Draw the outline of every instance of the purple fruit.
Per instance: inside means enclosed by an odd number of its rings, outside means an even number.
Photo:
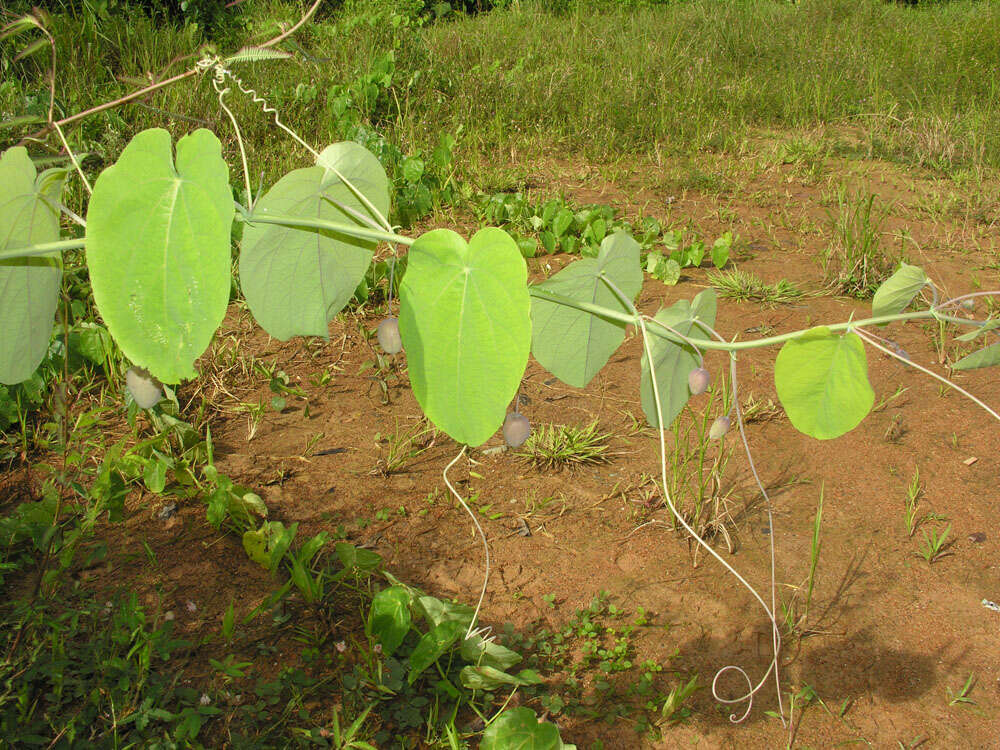
[[[517,448],[524,444],[531,433],[530,421],[522,414],[515,412],[507,413],[502,429],[506,445],[512,448]]]
[[[396,354],[402,350],[402,344],[398,326],[398,320],[394,317],[388,317],[379,323],[377,330],[377,337],[380,347],[388,354]]]
[[[719,416],[713,423],[710,429],[709,434],[710,439],[716,440],[720,439],[726,435],[730,429],[731,421],[728,416]]]
[[[699,395],[705,392],[711,380],[711,376],[708,370],[703,367],[699,367],[691,371],[688,378],[690,391],[692,395]]]
[[[126,386],[136,404],[142,409],[150,409],[163,398],[163,392],[160,383],[146,370],[142,368],[132,367],[126,372]]]

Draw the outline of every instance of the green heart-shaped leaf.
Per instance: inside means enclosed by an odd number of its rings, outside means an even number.
[[[508,404],[516,393],[526,367],[531,337],[530,302],[526,285],[527,269],[514,239],[500,229],[488,228],[479,231],[468,243],[452,230],[440,229],[423,234],[410,248],[406,273],[401,284],[399,326],[414,394],[427,417],[456,441],[477,447],[491,437],[503,422]]]
[[[128,358],[167,384],[196,376],[194,361],[204,352],[224,316],[229,300],[231,269],[230,242],[234,205],[219,141],[210,131],[202,129],[183,137],[177,144],[175,168],[169,133],[159,128],[138,133],[123,151],[116,164],[104,170],[95,183],[88,211],[86,255],[95,302],[110,332]]]
[[[410,669],[408,680],[411,686],[423,671],[429,667],[439,658],[461,637],[465,630],[465,626],[461,623],[456,621],[446,621],[435,627],[421,637],[410,657]]]
[[[784,344],[776,359],[774,376],[778,396],[792,425],[801,432],[821,440],[837,438],[857,426],[869,412],[874,402],[874,392],[868,380],[866,355],[861,338],[855,334],[835,335],[826,327],[817,327]]]
[[[62,272],[59,252],[48,255],[0,260],[0,350],[0,383],[13,384],[27,379],[37,368],[48,348],[58,299]],[[34,165],[23,146],[6,150],[0,158],[0,251],[56,241],[59,237],[59,217],[56,207],[62,188],[65,170],[48,170],[37,176]]]
[[[624,339],[626,324],[610,320],[561,304],[534,297],[531,302],[532,332],[532,353],[540,364],[565,383],[575,387],[585,387],[602,368]],[[619,232],[604,239],[598,257],[577,260],[536,287],[578,301],[594,304],[631,314],[631,310],[600,276],[606,275],[631,302],[641,290],[643,278],[639,260],[640,246],[627,233]]]
[[[484,732],[480,745],[480,750],[575,750],[575,745],[563,743],[557,727],[551,723],[538,721],[533,711],[525,706],[504,711],[491,722]]]
[[[253,225],[252,220],[244,232],[239,264],[241,287],[256,321],[272,336],[284,341],[296,335],[328,337],[328,324],[350,300],[371,263],[375,242],[327,230],[258,223]],[[292,171],[280,179],[255,205],[253,215],[277,215],[308,219],[318,219],[366,227],[356,214],[375,219],[373,213],[339,177],[337,171],[351,182],[383,216],[389,212],[389,181],[376,157],[357,143],[344,142],[331,145],[321,153],[316,166]]]

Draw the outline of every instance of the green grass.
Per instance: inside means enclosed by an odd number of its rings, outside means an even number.
[[[781,279],[773,284],[768,284],[755,274],[734,269],[729,271],[710,271],[707,275],[708,283],[716,289],[721,297],[741,301],[753,301],[767,305],[788,304],[799,300],[807,295],[786,279]]]
[[[283,120],[317,146],[341,138],[341,124],[334,114],[338,92],[370,71],[377,57],[392,52],[394,71],[388,88],[357,97],[358,118],[405,151],[434,148],[442,133],[458,133],[463,169],[470,172],[483,157],[520,160],[543,151],[620,159],[623,153],[685,154],[732,149],[759,132],[829,126],[833,138],[851,134],[860,152],[944,170],[1000,166],[1000,79],[993,63],[1000,53],[1000,3],[961,1],[910,7],[874,0],[806,0],[798,5],[761,0],[705,0],[665,5],[570,3],[562,14],[545,11],[540,3],[525,0],[506,9],[430,22],[381,2],[351,3],[352,11],[329,8],[325,17],[303,29],[286,48],[299,56],[294,60],[242,65],[237,72],[280,111]],[[60,62],[56,111],[67,115],[135,89],[152,74],[164,77],[192,64],[204,39],[196,27],[178,28],[119,11],[104,19],[82,12],[53,16]],[[138,103],[94,116],[69,131],[73,147],[96,153],[89,165],[95,170],[141,128],[161,125],[178,132],[206,123],[222,136],[230,164],[238,163],[231,126],[220,114],[209,81],[191,79]],[[252,181],[270,184],[282,173],[308,162],[308,154],[275,133],[273,125],[243,96],[229,98],[250,146]],[[0,88],[0,118],[45,110],[44,54],[13,64],[19,45],[8,39],[0,45],[4,81]],[[240,23],[227,24],[218,45],[222,51],[265,40],[297,18],[302,6],[275,0],[248,6]],[[24,128],[0,133],[6,147],[28,131]]]
[[[996,56],[1000,49],[1000,6],[990,3],[957,2],[913,8],[872,0],[807,0],[797,5],[760,0],[739,1],[697,0],[690,2],[638,8],[580,3],[563,15],[543,11],[537,3],[523,2],[507,10],[431,27],[423,33],[433,71],[409,97],[403,121],[423,121],[428,129],[465,127],[466,137],[484,151],[533,145],[605,156],[625,150],[650,151],[657,144],[669,153],[734,147],[755,128],[797,129],[824,123],[865,129],[874,154],[946,168],[965,163],[1000,165]]]
[[[828,278],[841,293],[860,299],[870,298],[878,287],[891,273],[896,262],[882,247],[882,226],[890,210],[890,206],[876,204],[877,195],[863,190],[851,196],[844,188],[837,191],[837,209],[830,212],[829,220],[834,243],[826,251],[824,262]]]
[[[603,463],[610,460],[608,441],[611,435],[598,431],[597,420],[584,427],[578,427],[570,425],[540,425],[528,439],[520,453],[541,468],[548,469],[570,465]]]

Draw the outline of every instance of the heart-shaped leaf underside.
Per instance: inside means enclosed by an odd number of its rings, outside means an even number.
[[[968,370],[994,366],[1000,363],[1000,342],[995,342],[958,360],[952,367],[956,370]]]
[[[701,361],[692,347],[686,344],[679,344],[649,333],[652,357],[664,427],[669,427],[679,414],[690,397],[689,375],[692,370],[700,366]],[[699,320],[710,327],[714,327],[717,307],[717,299],[714,289],[709,288],[696,295],[692,301],[680,300],[670,307],[659,311],[654,319],[689,339],[693,340],[709,338],[707,332],[695,321]],[[659,427],[652,377],[648,359],[644,353],[641,364],[640,396],[643,410],[649,424],[655,428]],[[647,323],[647,329],[655,329],[655,324]]]
[[[532,353],[538,362],[563,382],[575,387],[585,387],[602,368],[624,339],[626,324],[533,296],[531,304],[532,329]],[[603,239],[597,258],[580,258],[536,287],[578,301],[593,304],[630,314],[631,310],[601,276],[606,276],[631,302],[641,290],[643,279],[639,256],[640,246],[632,237],[621,231]]]
[[[350,300],[369,267],[376,242],[329,230],[260,223],[254,225],[252,221],[244,230],[239,265],[241,286],[250,309],[256,320],[271,336],[283,340],[296,336],[328,336],[328,324]],[[307,219],[318,219],[358,226],[367,226],[356,214],[378,220],[375,215],[337,173],[345,178],[384,216],[388,214],[390,202],[389,182],[382,166],[374,155],[357,143],[343,142],[328,146],[318,157],[317,166],[295,170],[282,177],[255,205],[253,215],[272,214]]]
[[[230,237],[235,209],[226,166],[217,136],[203,128],[185,136],[177,143],[175,167],[169,132],[160,128],[139,132],[123,150],[117,162],[103,171],[96,181],[87,216],[86,256],[95,302],[109,330],[125,355],[166,384],[197,376],[193,363],[207,348],[227,309],[231,283]]]
[[[412,389],[425,414],[443,431],[460,443],[477,446],[489,439],[503,423],[508,403],[514,398],[526,368],[531,338],[530,301],[526,285],[527,273],[525,263],[513,238],[498,228],[481,229],[468,243],[452,230],[437,229],[420,236],[409,250],[407,271],[401,282],[399,328],[405,350]]]
[[[37,368],[48,348],[61,282],[61,257],[57,252],[50,255],[0,260],[0,350],[0,384],[14,384],[27,379]],[[5,151],[0,159],[0,251],[57,241],[59,237],[59,220],[57,207],[65,174],[64,169],[50,169],[36,176],[36,169],[24,147],[15,147]]]
[[[857,426],[869,412],[874,402],[874,392],[869,382],[866,355],[863,342],[857,334],[834,335],[827,327],[817,327],[784,344],[776,359],[774,376],[778,396],[792,425],[804,434],[823,440],[839,437]]]
[[[876,290],[872,303],[872,312],[874,317],[898,314],[904,311],[910,304],[919,292],[929,283],[929,279],[920,267],[901,263],[900,268]]]

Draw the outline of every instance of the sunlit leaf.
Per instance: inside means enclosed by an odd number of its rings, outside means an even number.
[[[373,599],[371,608],[370,621],[371,632],[381,640],[383,652],[387,656],[392,654],[402,642],[410,628],[411,622],[411,616],[409,607],[410,599],[409,593],[403,587],[393,586],[379,592]]]
[[[872,311],[873,317],[898,314],[903,312],[921,290],[929,283],[929,279],[921,268],[901,262],[900,268],[878,287],[874,295],[872,303]]]
[[[874,402],[874,392],[868,380],[867,360],[862,339],[855,334],[835,335],[826,327],[819,326],[784,344],[776,359],[774,376],[778,396],[792,425],[807,435],[823,440],[836,438],[857,426],[869,412]]]
[[[177,145],[175,166],[168,131],[152,128],[136,135],[123,151],[116,164],[104,170],[95,183],[88,212],[86,255],[95,302],[112,336],[129,359],[167,384],[196,376],[194,361],[205,351],[226,312],[230,290],[230,242],[234,205],[219,141],[210,131],[202,129],[181,138]]]
[[[526,367],[531,338],[530,301],[526,285],[526,265],[513,239],[500,229],[488,228],[479,231],[468,243],[452,230],[440,229],[423,234],[409,249],[407,270],[401,285],[399,325],[413,392],[422,409],[435,425],[459,442],[477,446],[489,439],[503,423],[508,405],[516,393]]]

